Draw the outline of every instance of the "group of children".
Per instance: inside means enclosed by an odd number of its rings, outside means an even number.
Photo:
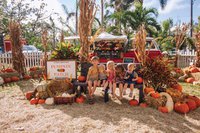
[[[101,64],[99,66],[99,59],[97,56],[93,56],[91,60],[92,65],[89,69],[87,76],[88,90],[90,98],[92,98],[96,89],[96,87],[103,87],[103,91],[108,91],[112,93],[112,97],[115,98],[117,97],[121,100],[123,97],[123,95],[126,95],[126,90],[128,86],[130,86],[130,90],[129,97],[132,97],[133,95],[134,84],[136,83],[138,76],[138,75],[135,71],[135,66],[133,63],[129,63],[127,67],[127,72],[125,69],[122,64],[117,64],[115,67],[115,63],[112,61],[108,61],[105,68],[105,65]],[[120,96],[117,96],[115,90],[116,92],[117,85],[119,88]]]

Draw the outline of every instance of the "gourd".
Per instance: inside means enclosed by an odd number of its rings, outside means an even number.
[[[173,99],[172,98],[169,94],[165,92],[161,92],[160,94],[161,96],[165,96],[167,99],[166,105],[165,105],[168,110],[168,112],[169,112],[173,111],[174,105]]]
[[[45,104],[49,105],[53,105],[54,103],[54,98],[48,98],[45,100]]]

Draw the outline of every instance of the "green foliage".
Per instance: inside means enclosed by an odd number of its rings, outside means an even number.
[[[59,43],[55,49],[53,51],[51,57],[51,59],[76,59],[79,57],[75,54],[79,51],[80,48],[80,45],[72,45],[68,42],[69,43]]]

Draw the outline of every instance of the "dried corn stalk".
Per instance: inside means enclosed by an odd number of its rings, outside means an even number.
[[[134,48],[134,44],[136,49],[135,54],[139,62],[142,63],[143,66],[145,64],[147,55],[146,54],[146,33],[147,35],[145,28],[145,27],[146,26],[142,25],[137,32],[135,36],[135,43],[134,41],[132,45],[133,45]]]
[[[46,29],[42,32],[42,42],[44,50],[44,65],[46,66],[47,59],[48,58],[47,55],[47,47],[48,37],[48,33]],[[47,68],[45,66],[45,70]],[[45,71],[45,72],[46,72],[47,71]]]
[[[95,0],[81,0],[80,3],[80,10],[79,27],[79,32],[81,47],[80,52],[81,60],[82,62],[87,61],[88,57],[89,51],[90,42],[88,37],[92,36],[91,35],[92,30],[92,26],[97,9],[96,5],[95,4]]]
[[[196,54],[197,58],[196,65],[198,67],[200,67],[200,31],[195,34],[196,44],[197,56]]]
[[[20,27],[19,23],[15,22],[16,21],[11,21],[9,24],[9,28],[10,36],[12,44],[12,59],[13,67],[20,75],[24,75],[25,74],[25,70],[24,55],[22,52],[22,47],[20,39],[21,33]]]
[[[64,31],[62,29],[60,39],[60,43],[64,42]]]
[[[183,25],[176,28],[175,35],[173,41],[175,41],[176,47],[176,51],[178,51],[181,46],[184,42],[185,41],[187,32],[189,28],[189,25],[183,24]],[[177,52],[175,59],[175,65],[174,63],[175,67],[177,67],[178,55],[178,54]]]

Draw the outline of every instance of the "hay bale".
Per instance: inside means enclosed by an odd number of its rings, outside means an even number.
[[[71,89],[73,88],[72,84],[68,82],[65,81],[67,80],[53,80],[49,82],[47,86],[47,91],[49,96],[51,97],[60,96],[65,92],[66,92]]]
[[[163,96],[159,98],[154,99],[156,98],[154,98],[149,95],[147,95],[146,97],[145,95],[145,100],[147,104],[151,107],[156,108],[156,109],[161,106],[165,106],[167,101],[167,98],[164,96]]]

